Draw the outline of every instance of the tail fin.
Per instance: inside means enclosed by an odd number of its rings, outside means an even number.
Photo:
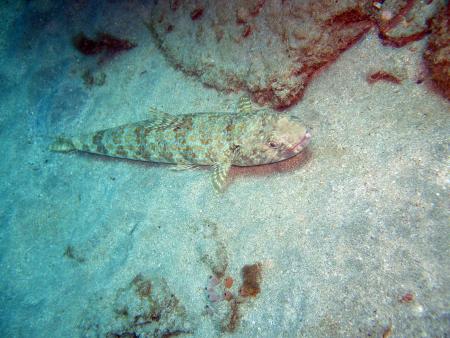
[[[68,138],[62,137],[61,136],[56,138],[52,145],[48,148],[52,151],[57,152],[68,152],[72,151],[76,149],[72,141]]]

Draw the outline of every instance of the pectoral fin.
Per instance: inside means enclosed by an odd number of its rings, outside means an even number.
[[[252,106],[252,104],[248,96],[243,96],[239,99],[238,106],[238,111],[242,113],[249,113],[253,111]]]
[[[223,192],[226,185],[226,183],[229,171],[231,166],[231,162],[226,161],[228,162],[216,163],[213,166],[212,180],[213,186],[216,192],[220,193]]]

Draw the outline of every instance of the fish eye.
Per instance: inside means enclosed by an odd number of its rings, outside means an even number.
[[[277,145],[279,144],[273,141],[269,141],[269,143],[268,143],[271,148],[278,148],[279,145]]]

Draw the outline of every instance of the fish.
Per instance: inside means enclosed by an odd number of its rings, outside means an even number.
[[[253,109],[249,97],[241,97],[235,112],[210,112],[190,113],[173,115],[151,107],[149,119],[72,137],[58,136],[50,147],[50,151],[61,152],[77,151],[127,159],[160,163],[173,164],[175,170],[189,169],[201,166],[212,166],[211,180],[215,191],[220,193],[225,190],[231,166],[258,166],[283,161],[299,154],[310,142],[311,134],[297,116],[274,112],[266,109]]]

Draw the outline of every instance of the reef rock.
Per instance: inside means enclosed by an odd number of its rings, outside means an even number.
[[[155,277],[151,278],[138,274],[129,284],[116,290],[113,294],[100,292],[93,297],[81,315],[79,327],[80,333],[73,336],[114,338],[127,337],[153,337],[157,338],[170,337],[181,335],[192,335],[195,321],[189,316],[185,307],[170,289],[163,278]]]
[[[450,100],[450,47],[449,40],[450,42],[449,26],[450,8],[448,5],[443,7],[436,17],[433,19],[431,27],[432,33],[429,39],[427,48],[424,54],[424,59],[433,81],[445,97]]]
[[[352,45],[374,25],[365,8],[366,1],[354,0],[344,0],[340,1],[320,0],[285,1],[273,0],[219,1],[173,0],[171,1],[159,1],[152,12],[148,26],[163,52],[174,65],[189,74],[198,76],[203,83],[223,91],[247,90],[256,102],[279,108],[290,106],[301,98],[310,79],[316,71],[333,61],[344,51]]]
[[[445,0],[424,1],[416,0],[386,0],[382,1],[366,1],[365,10],[376,24],[379,31],[379,36],[382,40],[383,44],[393,47],[402,47],[410,43],[421,39],[430,33],[429,21],[441,6],[445,3]]]

